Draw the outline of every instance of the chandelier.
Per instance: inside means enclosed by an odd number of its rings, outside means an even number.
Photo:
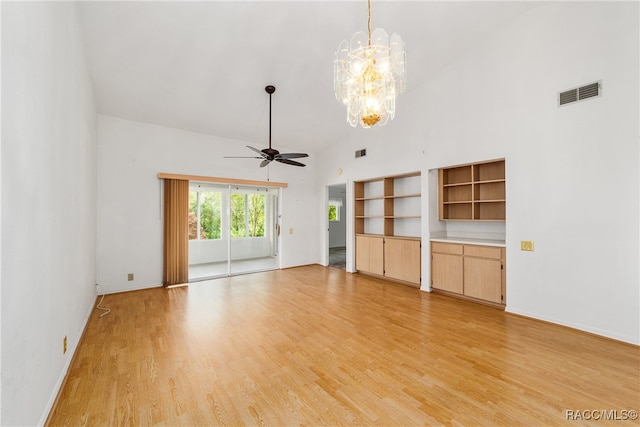
[[[389,118],[393,119],[395,114],[395,102],[396,96],[404,92],[406,85],[405,57],[404,42],[398,34],[394,33],[389,37],[385,30],[378,28],[371,32],[371,1],[368,0],[368,30],[366,34],[361,31],[354,34],[349,43],[345,39],[341,42],[335,54],[334,71],[334,89],[336,98],[347,106],[347,122],[355,128],[359,122],[363,127],[368,128],[376,124],[380,126],[384,125],[388,122]]]

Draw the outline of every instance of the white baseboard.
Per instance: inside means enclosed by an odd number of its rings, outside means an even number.
[[[127,287],[111,289],[106,289],[106,287],[101,285],[101,286],[105,295],[125,292],[141,290],[161,287],[164,286],[160,283],[161,284],[152,284],[142,285],[135,287]]]
[[[640,338],[631,336],[622,335],[614,332],[591,327],[587,325],[577,324],[579,323],[568,322],[550,317],[543,316],[525,311],[511,308],[507,305],[505,312],[543,321],[570,328],[611,339],[635,345],[640,345]]]
[[[69,350],[67,358],[60,375],[54,387],[53,391],[37,425],[43,427],[53,407],[69,369],[71,363],[75,356],[80,341],[88,323],[90,316],[94,309],[97,300],[96,298],[91,305],[85,316],[81,327],[75,340],[74,340],[69,343],[73,346]]]

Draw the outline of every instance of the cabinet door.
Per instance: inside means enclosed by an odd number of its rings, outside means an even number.
[[[414,240],[390,239],[386,239],[384,247],[385,255],[385,276],[420,285],[421,271],[421,256],[420,241]]]
[[[463,290],[463,257],[459,255],[432,253],[432,263],[431,267],[432,277],[432,287],[436,289],[446,290],[447,291],[462,294]]]
[[[405,240],[402,247],[403,265],[403,276],[402,280],[420,285],[421,283],[421,242],[413,240]]]
[[[365,272],[369,272],[374,274],[383,275],[384,256],[383,247],[383,241],[382,237],[364,236],[356,236],[356,269]]]
[[[490,301],[496,303],[502,303],[502,264],[500,260],[468,257],[464,258],[464,295]]]
[[[370,268],[369,243],[369,237],[357,235],[356,238],[356,269],[359,270],[368,272]]]
[[[384,241],[382,237],[369,237],[369,245],[370,267],[369,272],[379,275],[384,275]]]
[[[392,278],[401,279],[402,273],[402,240],[394,239],[386,239],[384,246],[385,260],[385,267],[384,271],[385,275]]]

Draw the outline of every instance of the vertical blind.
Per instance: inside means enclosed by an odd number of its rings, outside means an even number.
[[[188,283],[188,216],[189,184],[189,180],[171,179],[164,179],[164,232],[163,255],[163,284],[166,286],[180,284]]]

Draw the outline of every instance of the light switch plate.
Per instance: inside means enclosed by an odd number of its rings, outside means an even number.
[[[521,250],[524,251],[534,251],[534,242],[532,241],[521,241]]]

